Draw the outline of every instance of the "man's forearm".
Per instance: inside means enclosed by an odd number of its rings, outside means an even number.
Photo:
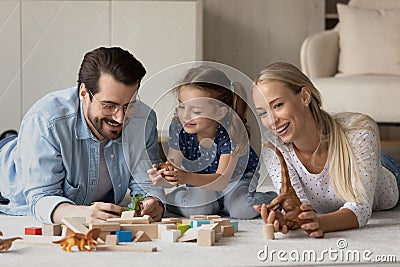
[[[87,215],[86,206],[78,206],[73,204],[67,203],[61,203],[61,204],[57,206],[54,210],[52,214],[52,219],[53,223],[60,224],[62,224],[61,219],[65,217],[85,217],[85,219]]]

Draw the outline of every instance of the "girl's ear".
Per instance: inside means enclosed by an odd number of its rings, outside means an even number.
[[[228,111],[228,108],[224,106],[220,107],[218,107],[216,114],[216,120],[219,121],[223,119],[226,115]]]
[[[307,87],[302,87],[301,91],[301,95],[302,101],[305,106],[308,106],[310,104],[312,95],[311,92],[311,90]]]

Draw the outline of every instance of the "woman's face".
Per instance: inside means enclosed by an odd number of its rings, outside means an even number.
[[[264,126],[270,129],[286,143],[295,142],[296,138],[300,137],[305,127],[307,118],[310,118],[310,111],[308,107],[311,97],[310,90],[305,87],[297,94],[292,91],[286,83],[274,80],[268,80],[257,84],[253,91],[253,97],[257,113],[261,120]]]

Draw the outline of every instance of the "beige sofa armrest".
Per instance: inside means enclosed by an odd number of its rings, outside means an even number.
[[[312,35],[306,38],[303,43],[301,47],[300,56],[300,61],[302,70],[307,76],[311,78],[326,77],[334,76],[337,72],[338,67],[339,45],[339,33],[335,30],[329,30]]]

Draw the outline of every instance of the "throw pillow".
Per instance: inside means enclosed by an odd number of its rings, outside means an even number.
[[[346,75],[369,74],[379,74],[400,75],[400,9],[388,10],[377,10],[357,8],[341,4],[337,4],[338,15],[340,23],[339,26],[340,45],[339,66],[339,71]]]

